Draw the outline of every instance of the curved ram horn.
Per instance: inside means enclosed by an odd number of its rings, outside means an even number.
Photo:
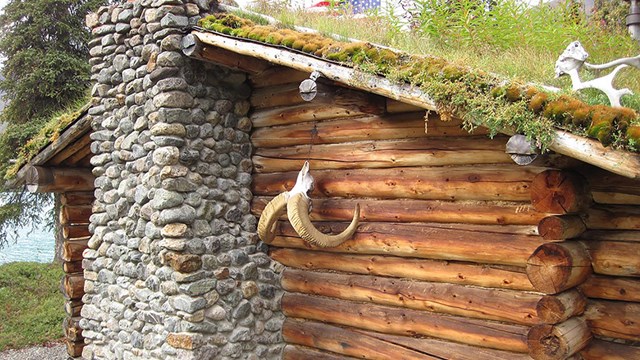
[[[301,192],[290,197],[287,206],[287,213],[291,224],[299,236],[306,241],[321,247],[332,247],[337,246],[351,238],[357,229],[360,211],[359,204],[356,205],[352,221],[350,225],[341,233],[333,236],[322,233],[314,227],[310,220],[308,212],[309,206],[309,199]]]
[[[272,199],[265,207],[261,214],[257,228],[257,231],[260,239],[264,242],[268,244],[272,242],[275,235],[275,229],[278,220],[285,212],[287,204],[288,192],[283,192]]]

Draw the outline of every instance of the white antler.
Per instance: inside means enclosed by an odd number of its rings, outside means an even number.
[[[579,72],[580,68],[584,65],[588,54],[578,41],[573,41],[565,50],[558,59],[555,66],[556,78],[565,74],[569,75],[572,81],[572,87],[574,91],[590,88],[598,89],[606,94],[612,107],[621,107],[620,99],[623,95],[632,94],[632,91],[626,88],[616,90],[613,86],[613,81],[618,72],[624,68],[629,64],[635,66],[640,65],[640,57],[619,59],[603,65],[593,65],[589,64],[586,66],[595,69],[603,69],[618,65],[612,72],[604,76],[584,82],[580,79]]]

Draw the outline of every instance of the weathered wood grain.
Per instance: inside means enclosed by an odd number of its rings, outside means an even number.
[[[333,353],[329,353],[322,351],[305,347],[291,345],[287,344],[283,351],[283,360],[352,360],[356,358],[346,356]]]
[[[367,114],[362,111],[356,106],[347,107],[343,106],[329,106],[325,104],[320,104],[306,103],[304,104],[263,109],[252,112],[250,116],[253,126],[257,128],[268,126],[291,124],[302,123],[312,121],[318,121],[330,119],[355,117]]]
[[[516,291],[482,288],[453,284],[404,280],[371,276],[324,273],[289,269],[284,272],[281,281],[283,288],[288,291],[355,301],[369,302],[382,305],[387,305],[481,319],[495,320],[518,324],[531,325],[542,323],[558,323],[582,312],[586,303],[585,299],[576,291],[556,296],[547,296]]]
[[[79,342],[84,339],[82,335],[82,329],[79,324],[81,317],[67,317],[63,322],[63,329],[65,337],[68,341],[75,342]]]
[[[325,251],[334,252],[379,255],[388,255],[434,259],[466,261],[487,264],[499,264],[523,267],[527,266],[527,261],[537,248],[545,242],[540,237],[499,233],[483,233],[473,230],[469,231],[436,227],[432,227],[426,224],[384,223],[361,223],[353,238],[336,247],[324,249]],[[276,236],[272,244],[274,246],[304,249],[318,249],[300,239],[288,223],[280,222],[276,230]],[[320,223],[317,227],[321,231],[330,229],[332,233],[338,233],[344,229],[347,223]]]
[[[74,300],[66,301],[64,306],[65,312],[66,313],[68,317],[79,317],[83,304],[82,300],[78,299],[80,300]]]
[[[346,328],[309,321],[288,319],[284,322],[282,331],[283,337],[286,342],[320,349],[334,353],[350,356],[355,358],[376,359],[437,360],[438,358],[405,346],[397,345],[393,343]]]
[[[83,271],[82,262],[83,261],[74,261],[70,262],[63,262],[63,269],[65,273],[78,273]]]
[[[584,360],[621,360],[640,359],[640,347],[622,344],[610,341],[606,341],[598,339],[593,339],[586,348],[581,351],[580,354]]]
[[[599,230],[609,229],[614,230],[640,230],[640,207],[635,206],[613,205],[599,205],[591,208],[587,211],[585,219],[588,229]]]
[[[82,254],[84,250],[88,247],[87,244],[89,240],[89,236],[84,238],[74,239],[73,241],[65,240],[62,245],[62,250],[61,259],[66,262],[70,262],[81,261],[83,258]]]
[[[617,277],[609,276],[593,275],[588,278],[586,282],[580,285],[580,288],[585,295],[590,298],[624,301],[629,302],[640,302],[640,279],[628,277]]]
[[[516,233],[537,234],[537,224],[546,214],[535,211],[531,206],[524,203],[510,202],[449,201],[402,199],[393,200],[375,199],[338,199],[312,198],[313,207],[310,218],[315,221],[337,221],[350,219],[354,207],[356,203],[360,205],[360,216],[363,221],[390,222],[420,222],[445,223],[458,223],[488,225],[500,225],[504,230],[508,229]],[[272,197],[255,196],[252,203],[252,212],[258,216]]]
[[[640,341],[640,303],[600,300],[589,300],[585,314],[585,317],[593,333],[600,336],[609,338],[624,339],[634,341]]]
[[[592,334],[587,323],[581,318],[575,317],[562,323],[553,325],[539,325],[532,327],[528,334],[528,339],[529,355],[536,360],[563,360],[575,354],[586,347],[592,338]]]
[[[526,335],[529,328],[524,326],[510,325],[462,317],[446,316],[428,312],[340,300],[288,293],[282,297],[282,310],[286,316],[326,322],[374,331],[407,336],[421,335],[456,341],[466,344],[516,352],[527,352]]]
[[[594,272],[602,275],[627,276],[640,277],[640,242],[614,241],[604,241],[588,240],[581,242],[586,248],[590,256]]]
[[[88,228],[88,224],[65,224],[61,226],[62,232],[63,237],[67,239],[84,237],[91,236],[91,233]]]
[[[395,277],[456,284],[482,286],[483,287],[531,291],[535,290],[528,279],[522,268],[435,260],[372,255],[357,255],[277,248],[273,248],[270,253],[271,258],[285,265],[299,269],[314,270],[332,270],[360,274]]]
[[[62,205],[91,205],[95,199],[93,191],[88,191],[80,192],[71,191],[65,192],[60,194],[60,200]]]
[[[55,193],[73,191],[93,191],[95,178],[89,169],[83,168],[69,168],[30,166],[26,174],[25,181],[28,191],[36,193],[40,193],[51,192]]]
[[[88,224],[90,217],[92,213],[92,205],[62,205],[60,212],[60,223],[64,225],[79,224]]]
[[[260,127],[254,130],[251,137],[253,145],[259,148],[269,148],[300,145],[319,144],[331,144],[355,141],[445,137],[462,137],[471,136],[470,132],[464,129],[460,121],[443,122],[433,115],[429,115],[429,131],[425,134],[424,130],[425,112],[414,112],[390,115],[369,115],[314,122],[297,123],[288,125],[267,127]],[[474,131],[473,135],[486,135],[486,130],[479,128]],[[500,144],[507,141],[502,137],[498,135],[496,148],[500,148]],[[312,135],[314,128],[317,133]]]
[[[556,294],[581,284],[586,281],[591,272],[591,262],[588,254],[584,246],[578,242],[556,242],[543,244],[535,250],[527,261],[527,274],[531,282],[538,291],[549,294]]]
[[[371,197],[389,199],[405,198],[435,200],[487,200],[528,201],[530,197],[530,186],[532,178],[543,169],[535,168],[515,168],[511,166],[486,165],[482,166],[435,167],[413,168],[334,170],[325,170],[311,171],[315,181],[315,189],[312,194],[316,196],[321,195],[327,197]],[[292,188],[298,172],[286,172],[273,174],[258,174],[254,176],[253,193],[259,195],[274,195]]]
[[[539,222],[538,227],[538,233],[546,240],[564,240],[577,237],[586,231],[586,226],[582,218],[577,215],[558,215],[546,217]]]
[[[412,337],[381,333],[356,329],[355,331],[359,333],[371,336],[396,344],[407,347],[409,346],[425,353],[438,357],[438,359],[475,360],[481,359],[504,360],[530,360],[531,358],[526,354],[512,352],[473,346],[463,344],[456,342],[424,337],[412,336]]]
[[[84,278],[82,273],[78,273],[74,274],[67,274],[62,277],[61,282],[61,291],[66,299],[76,300],[77,299],[81,299],[84,294]]]
[[[296,70],[289,67],[279,66],[273,66],[258,74],[249,74],[249,80],[254,89],[280,85],[293,82],[297,82],[298,84],[302,81],[310,77],[310,73]]]
[[[428,166],[441,166],[487,164],[511,164],[512,160],[503,150],[499,148],[494,140],[484,137],[470,137],[453,139],[433,138],[425,138],[389,141],[383,140],[358,142],[354,143],[321,145],[304,145],[286,148],[270,149],[257,149],[253,157],[254,169],[260,173],[295,171],[299,170],[305,161],[309,161],[311,168],[316,170],[407,167]]]
[[[317,85],[318,92],[315,97],[310,103],[302,99],[299,88],[300,83],[291,83],[258,89],[251,95],[250,101],[252,106],[255,111],[262,109],[303,104],[324,105],[347,109],[353,109],[366,114],[382,114],[385,110],[385,102],[384,98],[374,94],[357,91],[319,81]]]
[[[592,204],[592,198],[591,191],[585,178],[577,173],[569,171],[553,170],[547,170],[538,174],[533,180],[531,184],[531,202],[535,209],[542,212],[554,213],[558,214],[577,213],[587,210]]]

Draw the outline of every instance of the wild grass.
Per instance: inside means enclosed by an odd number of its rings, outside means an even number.
[[[90,100],[88,96],[77,100],[68,105],[65,109],[56,112],[48,119],[43,119],[39,121],[37,126],[31,132],[23,141],[23,146],[20,147],[14,162],[6,169],[5,178],[9,179],[15,176],[21,167],[30,160],[34,156],[45,146],[58,138],[63,130],[82,115],[86,111],[90,105]],[[0,139],[0,143],[3,143],[2,139]],[[1,136],[10,136],[4,134]]]
[[[451,2],[436,0],[416,0],[415,23],[411,26],[390,11],[357,19],[350,15],[347,10],[336,8],[332,15],[308,13],[283,9],[269,14],[287,24],[314,28],[325,34],[334,34],[346,38],[354,38],[399,49],[410,53],[438,56],[451,62],[494,73],[506,78],[570,89],[571,83],[568,77],[554,78],[554,66],[558,57],[570,42],[579,40],[590,55],[588,61],[592,63],[603,63],[622,57],[637,56],[640,52],[640,46],[623,30],[613,30],[588,19],[569,1],[552,8],[546,5],[531,8],[513,0],[495,0],[490,10],[476,0],[462,0]],[[640,77],[636,68],[624,69],[617,78],[616,87],[629,87],[636,95],[623,97],[623,105],[640,109]],[[607,103],[607,99],[596,92],[582,92],[576,95],[592,104]],[[584,80],[600,76],[583,70],[581,74]]]
[[[63,309],[63,298],[58,289],[58,285],[63,272],[60,264],[45,264],[25,262],[8,263],[0,266],[0,351],[13,348],[17,348],[59,340],[62,336],[62,322],[65,315]]]

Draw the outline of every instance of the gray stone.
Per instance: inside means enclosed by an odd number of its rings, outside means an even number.
[[[156,149],[153,153],[153,162],[158,165],[163,166],[177,164],[178,162],[180,153],[178,148],[174,146],[167,146],[161,147]]]
[[[179,290],[184,293],[191,296],[199,296],[209,292],[215,288],[216,284],[216,279],[203,279],[201,280],[187,284],[183,284],[179,286]]]
[[[219,281],[218,281],[216,285],[216,289],[219,294],[224,296],[228,294],[236,288],[236,281],[232,279],[227,279]]]
[[[188,18],[185,16],[177,16],[173,14],[169,13],[170,14],[167,14],[162,18],[160,22],[163,28],[164,27],[184,27],[188,26]]]
[[[115,25],[115,32],[121,34],[129,32],[130,29],[131,31],[131,27],[129,24],[119,23]]]
[[[128,83],[136,79],[136,73],[134,69],[129,68],[122,71],[122,78],[123,82]]]
[[[164,51],[158,55],[157,62],[157,66],[168,67],[181,67],[184,63],[183,55],[181,53],[173,51]]]
[[[243,250],[237,249],[239,250],[233,250],[229,252],[229,254],[231,258],[231,264],[235,266],[243,265],[249,262],[249,257]]]
[[[195,298],[185,295],[178,295],[170,298],[169,301],[172,307],[178,310],[186,312],[192,314],[199,310],[205,308],[206,304],[206,300],[203,298]]]
[[[189,94],[185,92],[179,91],[172,91],[158,94],[153,100],[153,104],[158,108],[166,107],[171,108],[190,108],[193,104],[193,97]]]
[[[178,208],[166,209],[161,211],[158,220],[158,224],[163,225],[171,223],[181,223],[190,224],[194,221],[196,214],[195,209],[188,205],[183,205]]]
[[[156,82],[162,79],[172,77],[179,73],[179,68],[175,67],[157,67],[148,75],[151,82]]]
[[[184,198],[180,193],[163,189],[156,190],[152,201],[151,202],[153,208],[159,210],[171,208],[180,205],[184,202]]]
[[[250,340],[251,338],[251,330],[245,327],[238,327],[233,330],[229,338],[230,342],[245,342]]]
[[[162,185],[165,189],[173,191],[183,192],[187,192],[194,191],[198,189],[198,185],[190,180],[183,178],[171,178],[162,180]]]
[[[172,123],[188,123],[190,118],[190,111],[185,109],[180,109],[176,108],[172,109],[167,108],[163,108],[158,110],[158,120],[163,122]]]
[[[184,79],[180,78],[173,77],[159,80],[156,86],[158,90],[162,91],[179,90],[183,90],[187,89],[188,85]]]
[[[175,35],[169,35],[164,38],[161,42],[161,47],[163,50],[174,51],[181,51],[182,49],[182,43],[181,45],[182,36],[177,34],[173,34]]]
[[[241,319],[247,317],[251,312],[251,305],[247,299],[241,301],[232,314],[232,317],[236,319]]]
[[[214,305],[214,306],[209,308],[205,310],[205,317],[206,317],[212,320],[217,321],[225,319],[227,315],[227,312],[222,306],[218,305]]]
[[[113,65],[115,69],[116,70],[120,72],[121,72],[129,66],[129,59],[126,55],[122,54],[118,54],[120,55],[116,55],[113,61]]]
[[[116,25],[103,25],[97,27],[92,30],[92,34],[97,37],[111,33],[115,32],[116,27],[114,26]]]
[[[230,111],[231,111],[233,107],[233,103],[231,101],[227,100],[220,100],[216,102],[214,107],[215,111],[219,114],[226,114]]]
[[[184,146],[185,142],[186,142],[184,138],[173,136],[152,136],[151,138],[153,142],[159,146],[165,146],[180,147]]]

